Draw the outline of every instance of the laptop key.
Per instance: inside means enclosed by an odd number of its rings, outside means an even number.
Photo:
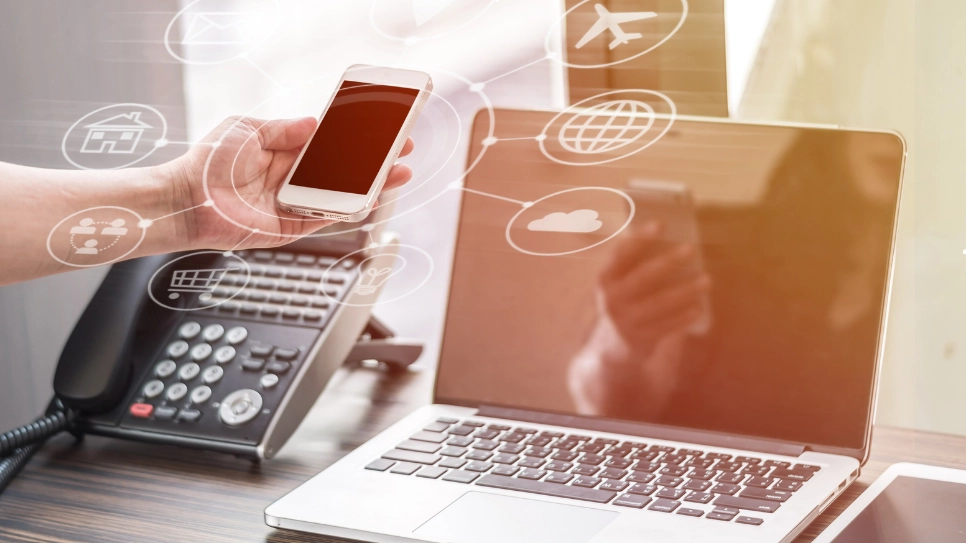
[[[660,470],[659,473],[663,475],[679,476],[684,474],[687,472],[687,468],[681,466],[673,465],[668,465]]]
[[[544,470],[538,469],[526,469],[520,473],[519,478],[533,480],[538,480],[544,477],[548,472]]]
[[[629,507],[638,509],[642,509],[653,500],[651,498],[639,495],[629,494],[623,494],[616,499],[612,504],[624,507]]]
[[[662,488],[657,494],[657,498],[663,498],[673,500],[680,500],[686,493],[686,491],[682,489],[666,488]]]
[[[432,465],[438,462],[441,458],[439,455],[394,449],[382,455],[382,458],[403,462],[408,462],[428,465]]]
[[[449,445],[460,447],[467,447],[474,442],[474,438],[470,437],[462,436],[454,436],[449,439],[446,443]]]
[[[783,502],[792,496],[791,492],[783,490],[771,490],[759,488],[745,488],[739,495],[739,497],[748,498],[769,500],[770,501]]]
[[[482,429],[474,434],[475,438],[489,440],[496,438],[501,432],[491,429]]]
[[[520,466],[526,468],[539,468],[545,464],[546,460],[539,458],[531,457],[527,457],[519,463]]]
[[[427,453],[435,453],[442,447],[438,444],[430,442],[411,440],[407,440],[395,446],[396,448],[406,450]]]
[[[537,457],[544,458],[554,451],[551,449],[543,447],[530,447],[524,454],[529,457]]]
[[[478,427],[482,427],[485,425],[483,422],[472,420],[468,421],[463,421],[463,425],[475,427],[480,428]]]
[[[801,470],[795,471],[787,469],[776,469],[771,475],[770,477],[785,480],[790,480],[804,482],[809,480],[814,476],[814,472],[805,470]]]
[[[490,440],[479,440],[476,444],[472,445],[473,448],[482,450],[491,451],[497,448],[500,444],[499,442]]]
[[[445,442],[448,436],[443,433],[420,431],[410,437],[411,440],[425,441],[435,443],[440,443]]]
[[[634,483],[649,483],[655,479],[657,476],[651,473],[634,471],[627,480]]]
[[[741,524],[745,524],[754,526],[758,526],[764,523],[763,519],[745,516],[738,516],[735,520],[736,523]]]
[[[502,453],[512,454],[514,455],[518,454],[524,451],[527,448],[521,444],[512,444],[508,443],[497,449]]]
[[[711,492],[715,494],[732,495],[739,491],[740,487],[737,485],[724,483],[720,483],[711,488]]]
[[[680,502],[666,499],[658,499],[647,509],[654,511],[670,513],[676,509],[682,504]]]
[[[599,487],[603,490],[609,490],[617,492],[623,491],[628,487],[630,483],[622,481],[608,479]]]
[[[704,511],[698,509],[684,508],[682,507],[677,510],[676,514],[693,517],[700,517],[704,515]]]
[[[499,465],[491,472],[498,475],[512,476],[517,473],[520,469],[519,467],[510,465]]]
[[[492,462],[499,464],[513,464],[519,461],[520,457],[516,455],[506,454],[501,453],[492,458]]]
[[[443,476],[441,480],[466,484],[470,483],[477,479],[481,474],[477,473],[459,470],[453,470]]]
[[[574,480],[573,485],[588,488],[593,488],[601,483],[602,479],[596,477],[590,476],[581,476]]]
[[[463,425],[452,427],[447,432],[453,435],[463,436],[467,436],[475,431],[476,427],[468,426],[464,424]]]
[[[627,491],[633,494],[638,494],[648,496],[652,494],[656,491],[658,487],[654,485],[646,484],[635,484]]]
[[[453,469],[459,469],[468,462],[463,459],[457,458],[444,458],[438,465],[441,467]]]
[[[568,462],[552,461],[546,465],[545,469],[556,472],[568,472],[573,468],[573,464]]]
[[[761,463],[764,466],[782,468],[788,468],[792,465],[786,461],[767,460]]]
[[[560,484],[565,484],[574,478],[574,474],[566,473],[554,472],[545,479],[546,482]]]
[[[617,494],[613,492],[544,482],[519,478],[506,477],[487,473],[476,482],[478,486],[526,492],[555,497],[567,498],[598,503],[609,503]]]
[[[474,461],[465,466],[464,468],[466,471],[477,472],[485,472],[492,468],[493,464],[488,462]]]
[[[459,457],[466,453],[468,449],[461,447],[457,447],[449,446],[438,452],[440,455],[450,457]]]
[[[781,504],[777,502],[762,500],[725,495],[721,495],[715,500],[714,505],[761,512],[768,513],[772,513],[779,509]]]
[[[622,479],[627,476],[628,472],[625,470],[609,468],[600,473],[600,477],[610,479]]]
[[[657,479],[656,484],[660,486],[666,487],[675,488],[681,485],[684,480],[680,477],[664,476]]]
[[[782,480],[775,485],[774,489],[781,491],[788,491],[792,492],[796,491],[802,487],[802,483],[797,481]]]
[[[432,479],[437,479],[448,471],[447,469],[436,466],[425,466],[416,473],[417,477]]]
[[[743,475],[760,476],[764,476],[769,472],[771,468],[762,466],[749,466],[739,471],[738,473]]]
[[[406,475],[411,475],[417,471],[421,466],[418,464],[406,462],[399,462],[394,466],[390,469],[390,473]]]
[[[550,457],[554,460],[557,460],[566,462],[570,462],[576,459],[579,455],[574,452],[565,450],[563,451],[559,451]]]
[[[500,441],[510,443],[518,443],[527,438],[526,434],[518,433],[512,433],[504,435],[500,439]]]
[[[606,457],[600,455],[594,454],[585,454],[577,461],[581,464],[599,465],[605,461]]]
[[[750,478],[745,482],[745,486],[750,487],[766,488],[771,485],[774,480],[770,478],[766,477],[755,476]]]
[[[396,462],[389,460],[380,458],[372,462],[364,468],[368,470],[379,471],[381,472],[386,470],[393,466]]]
[[[717,478],[718,483],[736,484],[740,483],[746,476],[735,473],[725,473]]]
[[[707,514],[705,518],[714,520],[718,520],[727,522],[732,520],[736,516],[732,514],[721,513],[716,511],[711,511],[713,512]]]
[[[425,431],[438,433],[445,432],[451,425],[439,422],[434,422],[424,428]]]
[[[619,469],[624,469],[630,466],[634,462],[625,458],[615,457],[607,461],[604,465],[608,467]]]
[[[682,487],[687,490],[691,490],[701,492],[705,491],[713,485],[710,481],[691,479]]]
[[[685,498],[685,501],[696,503],[705,504],[709,503],[714,498],[713,494],[702,492],[693,492]]]
[[[469,460],[485,461],[489,459],[494,454],[488,451],[478,450],[474,450],[465,456]]]
[[[815,472],[819,471],[821,468],[821,466],[808,464],[797,464],[792,468],[798,470],[803,470]]]
[[[581,464],[574,468],[572,472],[578,475],[591,476],[595,475],[601,469],[597,466]]]
[[[631,469],[635,471],[647,472],[652,473],[659,469],[661,466],[659,463],[647,461],[638,461]]]

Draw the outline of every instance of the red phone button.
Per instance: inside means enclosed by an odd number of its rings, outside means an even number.
[[[153,405],[149,404],[139,403],[135,403],[130,407],[130,412],[133,416],[141,418],[146,418],[150,417],[153,411]]]

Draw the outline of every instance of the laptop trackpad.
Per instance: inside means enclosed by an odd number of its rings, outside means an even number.
[[[450,543],[585,543],[620,514],[615,512],[477,492],[468,492],[417,529],[414,534],[423,538]]]

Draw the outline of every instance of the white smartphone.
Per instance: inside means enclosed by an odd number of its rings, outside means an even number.
[[[355,64],[345,72],[320,119],[316,132],[304,147],[277,196],[277,206],[285,212],[346,222],[358,222],[364,220],[372,210],[394,164],[402,150],[419,114],[432,89],[431,77],[423,72]]]

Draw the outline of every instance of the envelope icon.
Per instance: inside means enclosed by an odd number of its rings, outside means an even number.
[[[200,12],[192,14],[186,29],[183,43],[189,45],[216,45],[249,44],[255,41],[270,29],[270,24],[266,20],[266,14],[257,12]]]

